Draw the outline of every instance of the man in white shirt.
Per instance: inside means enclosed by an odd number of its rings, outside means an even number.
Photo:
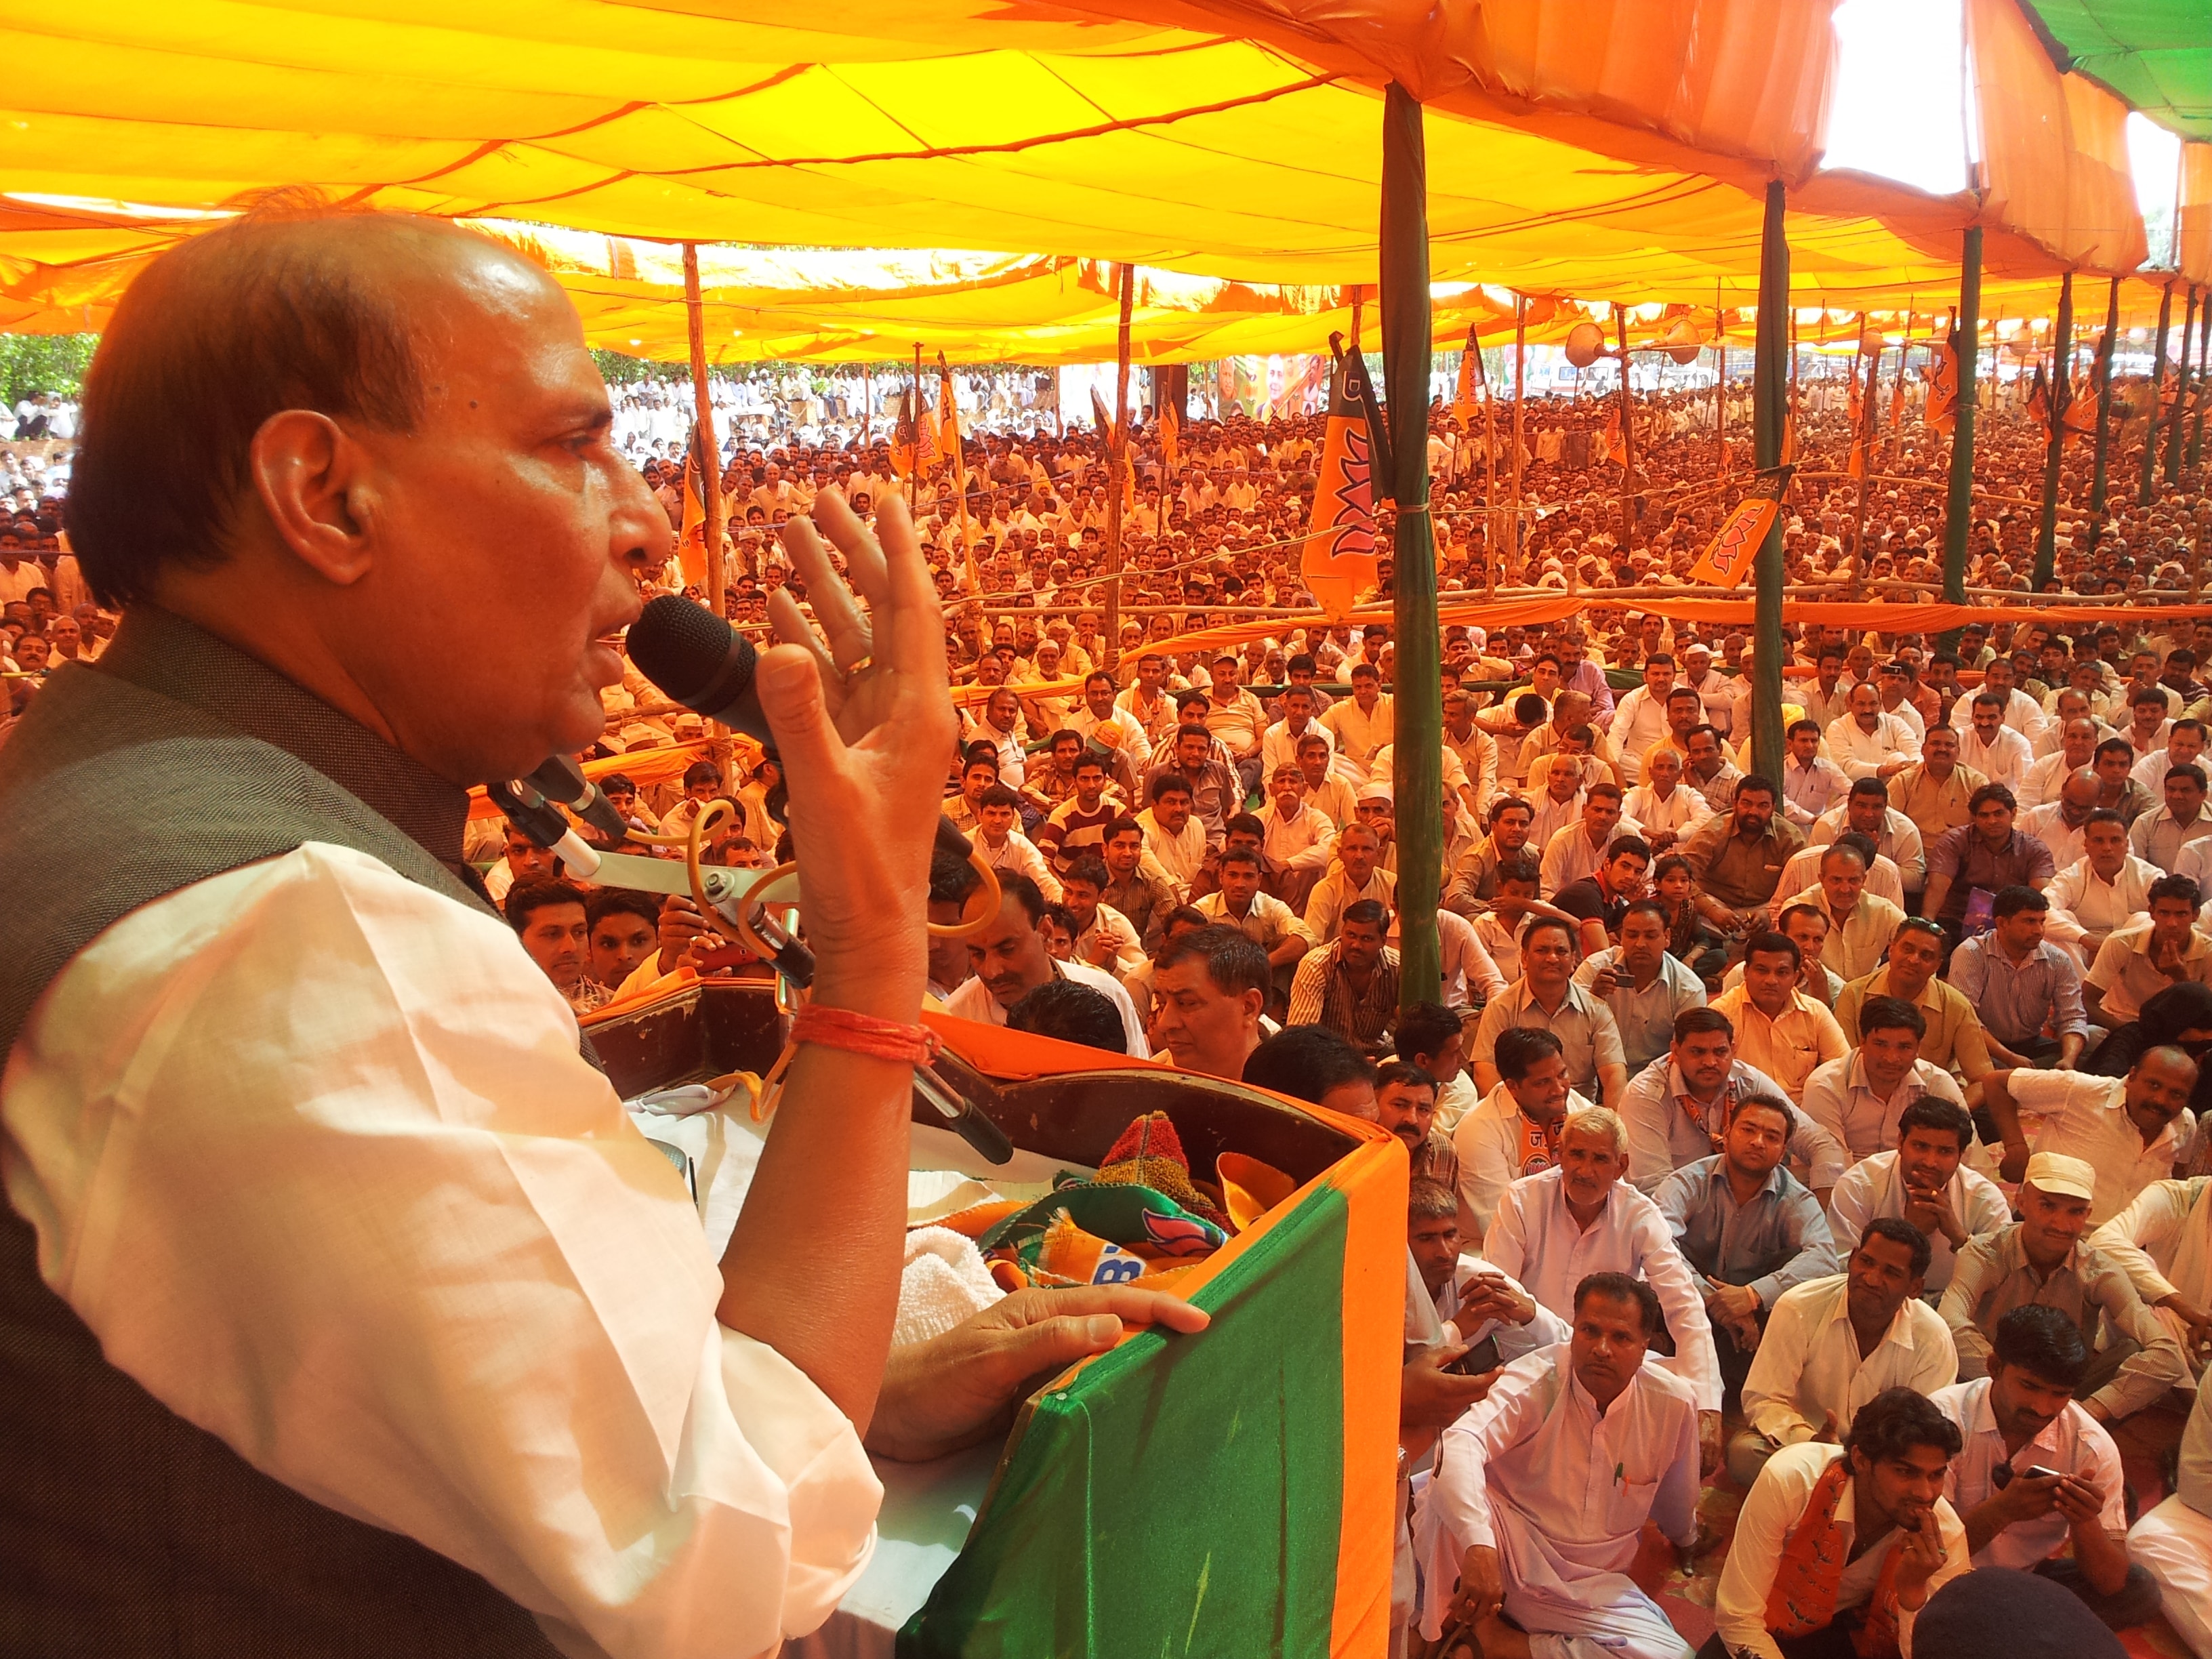
[[[2106,736],[2095,721],[2084,716],[2068,720],[2058,729],[2060,745],[2054,752],[2034,759],[2016,791],[2022,810],[2045,805],[2057,799],[2062,787],[2069,775],[2092,767],[2097,744]]]
[[[1887,779],[1911,767],[1920,758],[1921,746],[1904,721],[1880,711],[1880,693],[1871,684],[1862,684],[1851,689],[1849,714],[1830,725],[1826,733],[1832,757],[1848,777]]]
[[[1627,1168],[1625,1141],[1617,1116],[1600,1107],[1570,1114],[1560,1127],[1558,1166],[1517,1180],[1507,1190],[1484,1244],[1484,1258],[1524,1285],[1540,1303],[1565,1317],[1572,1313],[1575,1286],[1591,1273],[1620,1272],[1644,1279],[1656,1292],[1678,1349],[1669,1369],[1691,1384],[1699,1408],[1700,1466],[1708,1474],[1720,1461],[1723,1384],[1710,1325],[1696,1278],[1673,1243],[1668,1224],[1655,1202],[1620,1179]]]
[[[162,883],[61,962],[6,1035],[6,1346],[27,1353],[35,1291],[38,1352],[69,1385],[11,1391],[11,1525],[60,1538],[31,1494],[65,1484],[81,1514],[137,1516],[120,1550],[106,1523],[67,1533],[71,1595],[33,1621],[94,1652],[205,1641],[235,1652],[431,1651],[464,1632],[503,1652],[550,1651],[538,1612],[568,1651],[665,1658],[767,1651],[817,1626],[866,1563],[880,1491],[860,1442],[932,1456],[978,1431],[1024,1385],[1002,1372],[964,1426],[945,1380],[975,1375],[936,1343],[893,1358],[912,1066],[809,1041],[790,1066],[775,1140],[718,1265],[691,1197],[580,1051],[574,1015],[457,873],[466,782],[511,776],[596,738],[620,658],[600,641],[637,618],[637,574],[668,546],[668,519],[613,441],[608,400],[568,301],[540,269],[498,244],[422,218],[244,216],[162,256],[125,296],[104,336],[73,502],[88,577],[130,594],[103,674],[138,677],[140,709],[173,702],[236,732],[231,761],[320,791],[258,848],[205,825],[214,871]],[[921,1003],[928,848],[952,732],[938,611],[920,549],[893,518],[879,546],[832,498],[819,522],[848,557],[880,559],[878,669],[848,623],[813,649],[763,652],[759,688],[792,778],[819,1008],[902,1031]],[[23,877],[42,828],[20,811],[46,727],[69,713],[50,688],[11,737],[0,802]],[[135,431],[170,434],[179,479],[243,481],[179,506],[147,468]],[[811,530],[790,532],[823,615],[857,615]],[[189,565],[157,553],[140,514],[207,535]],[[306,1551],[315,1578],[263,1596],[249,1573]],[[338,416],[256,389],[313,384],[346,388]],[[803,1218],[831,1187],[845,1195],[832,1238]],[[459,594],[483,649],[451,650]],[[1023,1376],[1077,1357],[1031,1340]],[[839,1286],[838,1318],[821,1319],[818,1273]],[[272,306],[303,325],[270,333]]]
[[[1609,732],[1620,764],[1624,781],[1632,786],[1641,783],[1644,759],[1650,748],[1669,736],[1667,701],[1674,684],[1676,667],[1673,656],[1660,653],[1646,659],[1643,665],[1644,683],[1621,697],[1614,710]]]
[[[1973,1565],[2033,1572],[2066,1586],[2113,1630],[2146,1623],[2159,1613],[2160,1588],[2147,1569],[2129,1561],[2125,1483],[2119,1455],[2109,1431],[2071,1398],[2088,1370],[2090,1353],[2076,1325],[2059,1309],[2030,1304],[2012,1309],[1998,1321],[1985,1376],[1936,1389],[1929,1397],[1960,1429],[1964,1444],[1947,1475],[1945,1494],[1964,1523]]]
[[[2149,888],[2166,873],[2130,853],[2126,823],[2118,812],[2100,807],[2082,825],[2084,855],[2079,862],[2061,868],[2045,893],[2051,907],[2046,920],[2045,937],[2073,955],[2084,970],[2111,933],[2148,914]]]
[[[1046,902],[1033,880],[1011,872],[1001,877],[1001,905],[994,925],[966,941],[973,975],[945,1000],[946,1012],[958,1018],[1003,1027],[1006,1012],[1028,991],[1055,979],[1070,979],[1090,986],[1107,997],[1121,1019],[1128,1054],[1142,1060],[1151,1056],[1142,1023],[1126,989],[1112,974],[1079,960],[1060,961],[1051,955],[1040,928]]]
[[[1748,1489],[1777,1449],[1821,1439],[1835,1440],[1863,1406],[1886,1389],[1900,1386],[1927,1394],[1955,1380],[1958,1359],[1942,1316],[1921,1297],[1929,1257],[1928,1239],[1897,1217],[1872,1221],[1848,1249],[1844,1273],[1798,1285],[1778,1297],[1771,1310],[1742,1390],[1747,1429],[1731,1439],[1726,1457],[1730,1478]]]
[[[1965,1153],[1976,1144],[1973,1121],[1963,1104],[1930,1093],[1905,1109],[1897,1120],[1897,1149],[1873,1154],[1851,1165],[1834,1187],[1829,1206],[1837,1248],[1848,1255],[1870,1222],[1885,1217],[1905,1220],[1928,1239],[1932,1252],[1925,1286],[1938,1294],[1950,1284],[1957,1252],[1972,1239],[2001,1230],[2012,1219],[2009,1200],[1994,1182],[1965,1164]]]
[[[2100,786],[2094,770],[2085,768],[2063,778],[2045,804],[2021,811],[2017,820],[2020,830],[2042,842],[2051,852],[2056,868],[2062,871],[2082,859],[2086,851],[2085,837],[2088,819],[2097,810]]]
[[[2144,1565],[2159,1584],[2165,1616],[2194,1654],[2212,1653],[2212,1389],[2199,1389],[2181,1443],[2174,1492],[2130,1528],[2127,1541],[2130,1558]]]
[[[1961,726],[1954,718],[1954,725],[1960,736],[1960,763],[1995,782],[2016,790],[2022,785],[2033,758],[2027,738],[2003,721],[2003,700],[1994,692],[1984,691],[1972,698],[1967,721]]]
[[[1152,758],[1152,743],[1142,724],[1127,710],[1117,705],[1113,678],[1103,672],[1092,672],[1085,678],[1083,706],[1069,713],[1066,726],[1087,739],[1113,750],[1124,759],[1127,765],[1115,769],[1127,787],[1145,775]]]
[[[1726,1653],[1757,1659],[1803,1659],[1839,1652],[1846,1633],[1875,1652],[1909,1651],[1913,1619],[1930,1595],[1971,1568],[1963,1525],[1942,1493],[1949,1462],[1960,1447],[1958,1428],[1923,1396],[1905,1387],[1892,1387],[1858,1408],[1842,1434],[1842,1444],[1809,1442],[1781,1449],[1768,1461],[1742,1505],[1715,1600],[1717,1640]],[[1820,1564],[1843,1560],[1840,1576]]]
[[[1560,1041],[1548,1030],[1516,1028],[1498,1035],[1494,1063],[1502,1080],[1462,1117],[1451,1133],[1458,1167],[1461,1231],[1478,1249],[1485,1240],[1506,1190],[1522,1176],[1539,1173],[1557,1164],[1559,1129],[1568,1115],[1594,1104],[1570,1087]]]
[[[2195,1119],[2187,1104],[2197,1076],[2197,1064],[2179,1048],[2160,1047],[2146,1049],[2124,1079],[2022,1069],[1994,1071],[1983,1079],[1984,1100],[2003,1138],[2002,1175],[2008,1182],[2021,1180],[2031,1155],[2048,1152],[2081,1161],[2096,1171],[2089,1225],[2097,1226],[2118,1213],[2152,1181],[2170,1178],[2195,1133]]]
[[[1150,787],[1151,805],[1134,819],[1143,832],[1144,851],[1171,886],[1177,903],[1188,902],[1191,888],[1205,863],[1208,850],[1206,830],[1193,811],[1191,789],[1187,778],[1170,771],[1155,776]]]
[[[2164,746],[2142,756],[2137,762],[2131,775],[2155,797],[2160,794],[2167,772],[2184,765],[2203,766],[2208,732],[2204,724],[2196,720],[2176,720],[2167,732]]]
[[[2033,698],[2015,687],[2015,672],[2010,658],[1996,657],[1985,666],[1983,687],[1973,701],[1984,696],[1994,696],[2000,701],[2000,723],[2020,735],[2030,745],[2045,730],[2049,719]],[[1972,703],[1963,697],[1952,707],[1949,723],[1962,732],[1972,721]]]
[[[978,856],[993,869],[1021,875],[1036,884],[1048,903],[1059,903],[1062,891],[1059,878],[1053,873],[1042,852],[1018,830],[1019,796],[1001,783],[987,790],[977,803],[978,823],[969,838]]]
[[[1805,829],[1846,797],[1853,783],[1833,762],[1820,754],[1821,729],[1811,720],[1799,720],[1790,726],[1782,779],[1784,813],[1790,822]]]
[[[1479,1643],[1485,1659],[1528,1659],[1541,1642],[1545,1654],[1599,1652],[1631,1659],[1688,1659],[1690,1650],[1659,1607],[1628,1577],[1645,1521],[1654,1520],[1686,1557],[1697,1539],[1698,1413],[1689,1386],[1645,1356],[1662,1324],[1659,1302],[1649,1285],[1625,1274],[1599,1273],[1583,1279],[1576,1290],[1571,1340],[1515,1361],[1493,1382],[1487,1396],[1445,1431],[1416,1523],[1419,1553],[1428,1565],[1424,1635],[1440,1638],[1447,1608]]]

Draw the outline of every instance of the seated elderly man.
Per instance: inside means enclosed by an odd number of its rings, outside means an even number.
[[[1649,1285],[1625,1274],[1596,1272],[1577,1283],[1570,1341],[1513,1362],[1494,1382],[1486,1398],[1445,1431],[1414,1527],[1429,1592],[1421,1632],[1433,1642],[1449,1626],[1472,1636],[1485,1659],[1688,1659],[1689,1650],[1661,1609],[1629,1577],[1645,1521],[1653,1519],[1686,1556],[1697,1540],[1698,1415],[1691,1389],[1648,1355],[1662,1322],[1659,1302]]]
[[[1781,933],[1770,933],[1753,936],[1745,950],[1742,981],[1717,996],[1711,1006],[1729,1018],[1736,1031],[1738,1048],[1747,1060],[1768,1074],[1793,1103],[1801,1103],[1808,1079],[1817,1066],[1844,1056],[1848,1047],[1832,1012],[1826,1005],[1804,993],[1798,984],[1803,957],[1799,944]]]
[[[1698,1659],[1838,1659],[1847,1652],[1883,1656],[1910,1650],[1912,1622],[1930,1594],[1971,1569],[1964,1527],[1942,1494],[1946,1472],[1961,1442],[1957,1427],[1921,1394],[1899,1386],[1877,1395],[1853,1415],[1839,1444],[1810,1442],[1781,1449],[1766,1462],[1742,1506],[1715,1601],[1716,1631]]]
[[[1835,1258],[1830,1230],[1819,1202],[1783,1168],[1786,1143],[1794,1126],[1794,1110],[1778,1096],[1752,1095],[1734,1102],[1720,1152],[1674,1171],[1653,1195],[1685,1260],[1699,1277],[1725,1386],[1731,1395],[1741,1388],[1767,1316],[1778,1297],[1796,1285],[1834,1272]]]
[[[1538,915],[1524,924],[1520,940],[1522,977],[1486,1006],[1469,1054],[1469,1066],[1479,1089],[1493,1090],[1499,1079],[1493,1056],[1498,1036],[1510,1028],[1544,1029],[1561,1039],[1571,1085],[1609,1107],[1618,1104],[1626,1080],[1626,1066],[1618,1027],[1605,1003],[1571,981],[1578,957],[1576,924],[1554,916]]]
[[[1669,1052],[1641,1071],[1624,1095],[1622,1115],[1629,1139],[1630,1179],[1638,1188],[1653,1194],[1673,1170],[1718,1152],[1735,1102],[1751,1095],[1780,1096],[1781,1091],[1771,1078],[1738,1057],[1733,1027],[1725,1014],[1709,1008],[1686,1010],[1676,1018]],[[1848,1164],[1840,1143],[1796,1109],[1787,1148],[1789,1160],[1816,1196],[1823,1196]]]
[[[1949,982],[1972,1005],[1998,1063],[2019,1066],[2051,1065],[2063,1072],[2076,1064],[2092,1032],[2082,1001],[2081,972],[2069,955],[2043,936],[2051,906],[2042,893],[2022,884],[1998,889],[1991,903],[1991,927],[1985,933],[1964,939],[1954,951],[1948,967]]]
[[[2197,1075],[2197,1064],[2179,1048],[2162,1046],[2144,1050],[2124,1079],[2026,1070],[1995,1071],[1984,1079],[1984,1102],[2004,1145],[2000,1172],[2006,1181],[2019,1180],[2033,1153],[2056,1152],[2085,1161],[2096,1171],[2089,1224],[2095,1227],[2116,1215],[2150,1183],[2170,1177],[2192,1142],[2197,1125],[2188,1104]]]
[[[1571,1113],[1561,1127],[1558,1166],[1516,1181],[1504,1195],[1484,1246],[1485,1259],[1518,1280],[1553,1312],[1571,1312],[1573,1289],[1589,1272],[1623,1272],[1650,1282],[1664,1308],[1666,1325],[1676,1345],[1671,1369],[1692,1384],[1699,1407],[1701,1455],[1706,1473],[1717,1466],[1720,1452],[1722,1384],[1712,1334],[1695,1277],[1672,1242],[1666,1220],[1653,1201],[1621,1180],[1627,1164],[1620,1119],[1601,1108]]]
[[[1963,1521],[1974,1566],[2032,1571],[2066,1586],[2115,1631],[2143,1623],[2159,1610],[2159,1587],[2147,1569],[2129,1560],[2125,1484],[2119,1454],[2108,1431],[2070,1398],[2090,1365],[2090,1352],[2081,1331],[2057,1308],[2028,1304],[2010,1310],[1997,1323],[1985,1376],[1937,1389],[1930,1398],[1959,1428],[1964,1443],[1948,1474],[1945,1494]]]
[[[1940,1095],[1924,1094],[1898,1115],[1895,1150],[1876,1152],[1850,1166],[1830,1196],[1831,1224],[1839,1250],[1848,1254],[1873,1220],[1887,1217],[1908,1222],[1928,1239],[1933,1254],[1926,1276],[1927,1290],[1940,1295],[1953,1278],[1956,1252],[1973,1238],[1999,1231],[2011,1221],[2011,1205],[1995,1182],[1964,1162],[1976,1139],[1972,1119],[1963,1106]]]
[[[1797,1285],[1775,1302],[1742,1389],[1746,1430],[1731,1438],[1726,1459],[1730,1479],[1748,1488],[1773,1454],[1783,1447],[1835,1439],[1863,1405],[1890,1388],[1906,1387],[1925,1395],[1955,1380],[1958,1359],[1947,1327],[1922,1296],[1929,1261],[1929,1240],[1912,1225],[1893,1216],[1871,1221],[1845,1255],[1844,1272]]]
[[[2093,1231],[2087,1243],[2120,1262],[2140,1297],[2182,1346],[2192,1375],[2201,1377],[2212,1349],[2212,1176],[2157,1180],[2144,1188],[2124,1209]]]
[[[2118,1421],[2155,1402],[2188,1376],[2181,1346],[2142,1301],[2120,1262],[2085,1243],[2096,1172],[2081,1158],[2041,1152],[2029,1160],[2017,1203],[2021,1219],[1992,1235],[1973,1240],[1960,1252],[1954,1275],[1940,1306],[1959,1354],[1960,1376],[1970,1380],[1984,1375],[1997,1323],[2012,1309],[2032,1302],[2062,1309],[2093,1344],[2102,1322],[2110,1339],[2077,1387],[2089,1413],[2101,1422]]]
[[[1929,1093],[1964,1107],[1963,1095],[1948,1073],[1919,1057],[1926,1030],[1926,1019],[1918,1008],[1897,998],[1878,997],[1862,1003],[1858,1019],[1860,1042],[1856,1049],[1815,1069],[1807,1081],[1802,1103],[1807,1115],[1842,1143],[1854,1161],[1896,1147],[1900,1114]]]

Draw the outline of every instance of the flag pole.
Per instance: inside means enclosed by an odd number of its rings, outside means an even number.
[[[1882,347],[1878,343],[1876,350],[1865,364],[1865,382],[1854,440],[1861,461],[1851,546],[1851,590],[1854,599],[1862,599],[1869,562],[1864,554],[1864,537],[1873,470],[1873,435],[1878,428],[1877,403],[1880,382],[1879,369]],[[1860,351],[1863,356],[1869,318],[1863,310],[1857,316]],[[1860,368],[1856,359],[1852,372],[1856,381]]]
[[[701,485],[705,518],[702,557],[706,568],[708,607],[717,617],[724,616],[724,521],[720,458],[711,402],[696,244],[687,240],[681,248],[687,319],[690,360],[695,397]]]
[[[2200,313],[2198,362],[2199,396],[2192,420],[2188,462],[2192,469],[2202,465],[2203,433],[2207,399],[2208,372],[2212,372],[2212,292],[2206,292]]]
[[[2155,492],[2157,447],[2160,392],[2166,367],[2171,319],[2173,281],[2170,277],[2162,290],[2149,386],[2148,410],[2138,492],[2138,506],[2147,507],[2153,504]]]
[[[1905,391],[1907,365],[1911,347],[1911,331],[1913,319],[1913,311],[1909,299],[1902,326],[1899,362],[1893,386],[1893,400],[1891,407],[1890,431],[1893,434],[1889,447],[1890,464],[1894,467],[1901,448],[1903,412]]]
[[[2039,593],[2054,577],[2057,495],[2060,486],[2066,409],[2071,401],[2071,372],[2073,297],[2072,271],[2063,272],[2054,341],[2054,370],[2046,398],[2051,428],[2045,460],[2043,493],[2032,586]]]
[[[1523,509],[1523,455],[1525,428],[1524,410],[1527,298],[1517,292],[1515,296],[1516,313],[1514,401],[1512,431],[1514,446],[1511,474],[1512,505],[1511,541],[1512,565],[1510,573],[1517,581],[1522,574]]]
[[[1785,190],[1780,180],[1770,180],[1765,193],[1756,326],[1753,392],[1755,464],[1766,484],[1774,483],[1781,459],[1789,380],[1784,359],[1790,331],[1790,258],[1786,239]],[[1753,758],[1755,770],[1778,783],[1783,775],[1782,671],[1784,651],[1782,615],[1784,579],[1782,515],[1778,512],[1755,557],[1755,643],[1752,672]]]
[[[1724,479],[1727,474],[1726,406],[1727,347],[1720,282],[1717,278],[1714,314],[1717,359],[1717,376],[1714,401],[1713,427],[1716,438],[1716,479]]]
[[[1486,597],[1494,601],[1499,567],[1503,561],[1497,499],[1496,434],[1493,386],[1489,383],[1477,332],[1470,326],[1468,348],[1475,353],[1477,374],[1482,384],[1485,426],[1486,505],[1485,565],[1486,572]]]
[[[1966,228],[1963,239],[1960,296],[1954,319],[1959,339],[1955,419],[1948,478],[1943,571],[1945,601],[1951,604],[1966,604],[1965,580],[1972,507],[1972,477],[1978,395],[1979,307],[1984,229],[1976,224]]]
[[[1424,116],[1421,104],[1395,80],[1386,89],[1380,219],[1380,290],[1395,505],[1393,633],[1396,647],[1394,729],[1401,975],[1401,1006],[1439,1000],[1443,977],[1436,918],[1441,897],[1443,852],[1440,648],[1433,531],[1430,513],[1427,429],[1431,347]]]
[[[2090,505],[2092,549],[2101,539],[2108,496],[2108,464],[2112,396],[2113,364],[2116,357],[2120,278],[2116,276],[2110,280],[2107,316],[2104,335],[2099,349],[2096,371],[2098,380],[2098,411]]]
[[[1614,305],[1620,376],[1620,398],[1623,450],[1622,455],[1621,504],[1622,532],[1621,550],[1624,556],[1633,550],[1635,442],[1633,428],[1633,402],[1629,380],[1630,361],[1626,327],[1626,305],[1618,303]]]
[[[914,346],[913,384],[914,416],[916,425],[915,442],[908,471],[908,494],[910,519],[918,519],[918,487],[920,462],[919,422],[924,416],[921,379],[922,366],[922,343],[917,340]],[[980,592],[975,596],[980,604]]]
[[[1109,671],[1117,664],[1123,582],[1123,503],[1127,491],[1128,396],[1134,266],[1125,260],[1119,265],[1116,391],[1113,431],[1109,434],[1109,472],[1107,539],[1108,576],[1105,653]]]
[[[2170,485],[2179,485],[2184,439],[2184,414],[2187,404],[2190,374],[2189,338],[2196,325],[2198,292],[2193,285],[2187,289],[2185,319],[2179,337],[2177,368],[2177,385],[2172,419],[2169,422],[2166,453],[2165,459],[2165,481]]]

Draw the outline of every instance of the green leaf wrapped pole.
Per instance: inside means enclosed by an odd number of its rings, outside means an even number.
[[[1778,180],[1766,185],[1755,339],[1753,386],[1755,464],[1764,483],[1771,483],[1781,461],[1789,398],[1790,278],[1785,225],[1785,190]],[[1782,671],[1785,652],[1782,614],[1784,579],[1782,515],[1778,514],[1754,560],[1755,618],[1752,707],[1753,764],[1756,772],[1775,780],[1782,778],[1784,747],[1782,714]]]
[[[1979,359],[1979,305],[1984,230],[1977,224],[1964,232],[1959,306],[1955,320],[1958,344],[1956,413],[1948,480],[1943,571],[1946,603],[1966,604],[1965,578],[1971,526],[1972,471]]]
[[[2048,406],[2051,428],[2046,448],[2043,494],[2032,586],[2039,592],[2053,579],[2055,568],[2055,534],[2066,408],[2070,402],[2073,302],[2072,272],[2069,270],[2062,277],[2054,344],[2053,371],[2050,383]]]
[[[2148,406],[2139,483],[2138,505],[2147,507],[2153,504],[2155,494],[2160,393],[2166,366],[2172,313],[2172,283],[2170,279],[2162,289],[2149,386]]]
[[[1443,844],[1440,648],[1433,532],[1429,510],[1427,432],[1431,352],[1423,110],[1412,94],[1394,82],[1386,90],[1380,228],[1380,295],[1395,516],[1394,546],[1395,766],[1402,1003],[1439,1000],[1443,975],[1435,918],[1441,896]]]

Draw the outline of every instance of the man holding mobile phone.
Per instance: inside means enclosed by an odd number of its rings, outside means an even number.
[[[1945,1494],[1960,1516],[1975,1567],[1998,1566],[2034,1572],[2071,1589],[2106,1626],[2116,1630],[2146,1621],[2159,1609],[2159,1589],[2147,1570],[2128,1559],[2121,1462],[2109,1431],[2071,1398],[2088,1365],[2089,1353],[2077,1325],[2061,1310],[2032,1304],[2010,1310],[1997,1323],[1986,1377],[1938,1389],[1930,1398],[1960,1427],[1964,1448],[1951,1462]]]

